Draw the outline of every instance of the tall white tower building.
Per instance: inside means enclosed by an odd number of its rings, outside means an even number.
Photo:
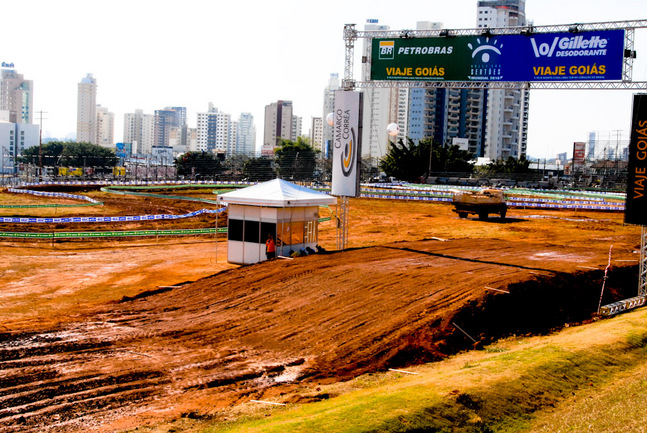
[[[324,123],[322,117],[312,117],[311,121],[310,134],[310,143],[313,148],[322,152],[323,155],[324,150],[323,141]]]
[[[77,112],[77,142],[83,142],[97,144],[97,106],[96,102],[97,92],[97,81],[90,73],[78,83]]]
[[[232,143],[232,135],[230,130],[231,124],[231,115],[226,113],[221,112],[210,102],[207,113],[197,113],[197,151],[208,151],[217,154],[227,155],[231,154],[233,146]]]
[[[97,105],[97,144],[104,147],[114,147],[114,113],[109,112],[108,108]]]
[[[527,146],[528,113],[529,105],[529,91],[521,89],[512,90],[495,89],[487,91],[487,100],[485,128],[485,143],[484,156],[493,159],[506,159],[510,157],[518,158],[526,154]],[[522,26],[526,26],[525,7],[525,0],[479,0],[477,8],[477,27],[482,28],[488,28]]]
[[[250,113],[241,113],[236,126],[237,127],[236,140],[235,153],[251,155],[255,152],[256,142],[256,129],[254,123],[254,116]]]
[[[290,140],[295,141],[302,135],[302,117],[294,115],[292,119],[292,131],[290,135]]]
[[[370,158],[375,162],[388,153],[388,148],[389,140],[387,132],[387,128],[388,124],[396,122],[397,118],[395,114],[397,110],[392,108],[397,106],[398,93],[396,88],[368,88],[363,89],[364,99],[362,127],[362,157]],[[363,29],[369,31],[380,30],[385,31],[390,29],[390,26],[378,24],[377,20],[368,20]],[[370,64],[364,63],[362,71],[362,80],[366,81],[370,79]],[[363,56],[369,56],[370,46],[367,39],[363,40]]]
[[[152,114],[144,114],[142,109],[136,109],[134,113],[125,113],[124,120],[123,143],[132,143],[133,153],[140,154],[151,154],[155,135],[155,116]]]
[[[292,101],[284,101],[280,100],[265,107],[264,130],[264,135],[263,146],[261,152],[265,155],[272,155],[275,149],[282,139],[291,139],[293,132],[293,108]]]
[[[334,112],[335,92],[340,89],[340,85],[339,74],[333,72],[330,76],[328,84],[324,91],[324,103],[322,117],[323,123],[321,151],[325,154],[331,151],[331,145],[333,138],[333,127],[327,123],[327,116]]]

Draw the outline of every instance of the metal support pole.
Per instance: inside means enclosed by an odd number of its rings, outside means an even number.
[[[645,226],[642,226],[641,235],[641,251],[640,256],[639,279],[638,296],[647,296],[647,230]]]
[[[623,58],[623,82],[631,82],[633,74],[633,66],[635,55],[635,28],[626,28],[625,31],[625,51],[628,55]]]
[[[341,201],[340,209],[338,213],[337,220],[337,246],[338,250],[345,250],[348,245],[348,221],[349,201],[349,197],[345,196],[340,197]]]

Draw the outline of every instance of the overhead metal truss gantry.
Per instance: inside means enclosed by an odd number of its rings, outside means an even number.
[[[358,31],[353,23],[344,26],[345,54],[345,69],[341,87],[345,90],[353,90],[357,88],[430,88],[483,89],[603,89],[647,90],[647,81],[632,81],[633,63],[636,56],[635,45],[635,30],[641,28],[647,28],[647,20],[642,20],[590,23],[581,23],[560,25],[465,29],[415,30]],[[625,30],[625,43],[623,77],[622,81],[576,82],[488,82],[484,81],[464,82],[445,81],[441,82],[411,81],[356,81],[353,74],[354,60],[354,47],[356,39],[393,38],[412,38],[466,36],[481,36],[494,37],[500,35],[528,35],[557,32],[569,32],[573,33],[598,30]],[[363,65],[371,66],[370,50],[362,60]]]

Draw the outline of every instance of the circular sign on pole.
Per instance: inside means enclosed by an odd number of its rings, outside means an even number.
[[[392,123],[387,126],[387,131],[388,135],[393,137],[398,135],[398,134],[400,130],[399,126],[395,123]]]
[[[331,126],[333,126],[334,122],[334,114],[332,113],[328,113],[328,115],[326,117],[326,122]]]

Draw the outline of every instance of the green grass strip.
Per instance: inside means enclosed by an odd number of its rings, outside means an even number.
[[[360,433],[448,432],[457,433],[518,433],[532,431],[533,424],[546,413],[551,413],[561,405],[570,406],[573,398],[589,399],[593,389],[613,389],[615,380],[644,365],[647,352],[647,308],[581,328],[570,329],[562,334],[541,339],[512,339],[497,343],[481,351],[460,355],[443,363],[431,364],[412,369],[419,375],[412,376],[388,372],[362,376],[334,395],[335,388],[328,389],[331,398],[315,403],[281,407],[258,407],[256,414],[236,421],[224,421],[201,429],[202,433],[261,433],[307,433],[311,432]],[[646,413],[638,423],[647,421]]]

